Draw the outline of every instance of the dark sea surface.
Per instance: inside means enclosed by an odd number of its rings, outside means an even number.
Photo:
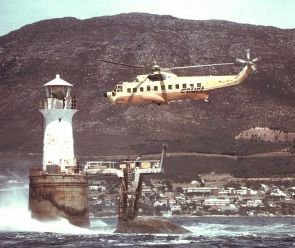
[[[51,222],[40,222],[30,218],[31,214],[28,210],[28,198],[27,193],[16,191],[12,191],[7,194],[0,193],[0,247],[10,247],[25,248],[34,247],[38,248],[47,247],[102,247],[106,248],[111,247],[175,247],[179,248],[186,247],[204,247],[208,248],[217,247],[273,247],[277,248],[286,247],[295,247],[295,217],[174,217],[169,220],[180,225],[188,229],[192,233],[179,235],[161,234],[154,235],[138,234],[115,234],[113,233],[116,228],[116,218],[100,218],[91,219],[91,229],[80,228],[69,224],[67,220],[63,219]]]
[[[32,220],[31,223],[26,223],[18,228],[10,226],[10,231],[7,225],[7,230],[1,227],[0,236],[0,247],[69,247],[172,247],[274,247],[295,247],[295,217],[181,217],[177,218],[171,218],[170,220],[181,225],[193,233],[182,235],[159,234],[155,235],[135,234],[112,234],[116,227],[116,218],[92,219],[91,224],[91,229],[84,229],[72,226],[64,220],[48,223],[42,223]],[[14,217],[19,219],[19,216]]]

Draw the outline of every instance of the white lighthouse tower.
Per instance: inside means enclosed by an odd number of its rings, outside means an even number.
[[[43,145],[43,171],[49,171],[54,168],[63,173],[69,174],[74,172],[76,168],[76,160],[74,156],[74,145],[73,138],[72,119],[77,110],[76,107],[76,99],[70,96],[73,85],[65,81],[57,74],[56,78],[44,85],[46,94],[46,98],[42,100],[40,111],[43,115],[45,121],[45,125]]]
[[[42,169],[38,168],[31,168],[29,177],[30,181],[29,186],[29,207],[32,217],[41,221],[55,220],[62,217],[67,219],[71,224],[82,227],[90,227],[88,200],[88,183],[86,175],[78,172],[74,155],[74,148],[72,122],[72,118],[77,111],[75,98],[71,96],[71,90],[73,85],[61,79],[57,74],[56,78],[44,85],[46,96],[41,101],[40,111],[44,118],[43,162]]]

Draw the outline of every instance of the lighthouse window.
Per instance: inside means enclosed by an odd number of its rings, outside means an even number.
[[[51,88],[51,92],[52,98],[55,98],[60,100],[64,99],[65,95],[65,88],[61,86],[52,86]]]

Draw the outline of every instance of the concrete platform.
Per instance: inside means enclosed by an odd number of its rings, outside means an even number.
[[[44,221],[53,220],[60,218],[66,218],[71,224],[82,227],[90,227],[88,200],[88,189],[87,178],[85,175],[75,174],[47,174],[40,171],[30,171],[29,204],[29,208],[32,214],[32,218]]]

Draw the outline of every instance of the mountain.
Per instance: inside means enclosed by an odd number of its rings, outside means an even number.
[[[42,118],[38,111],[39,101],[44,95],[42,86],[59,74],[65,80],[74,85],[73,94],[77,96],[79,110],[74,119],[75,151],[78,157],[111,155],[146,154],[160,152],[162,143],[168,143],[168,152],[193,152],[213,154],[244,155],[286,150],[290,155],[289,159],[284,165],[289,168],[288,173],[295,173],[289,163],[294,164],[294,140],[269,142],[262,139],[236,139],[241,133],[256,127],[261,127],[293,135],[295,131],[295,44],[295,29],[285,30],[273,27],[259,26],[214,20],[204,21],[183,20],[170,16],[164,16],[141,13],[130,13],[82,20],[71,18],[51,19],[27,25],[0,38],[0,153],[7,158],[7,154],[15,154],[42,153],[43,132],[42,127]],[[111,89],[119,82],[132,80],[136,75],[148,73],[145,71],[108,64],[98,61],[102,59],[131,64],[150,66],[156,61],[162,67],[181,66],[208,63],[232,62],[236,58],[245,58],[245,48],[250,48],[252,57],[260,56],[263,60],[259,63],[257,73],[253,74],[240,86],[216,90],[210,95],[212,102],[208,104],[201,101],[191,101],[159,106],[155,105],[131,106],[113,106],[103,97],[103,93]],[[236,74],[242,69],[241,65],[234,66],[183,70],[177,71],[177,75],[217,75]],[[258,160],[267,167],[268,162]],[[190,166],[194,166],[194,162],[189,159]]]

